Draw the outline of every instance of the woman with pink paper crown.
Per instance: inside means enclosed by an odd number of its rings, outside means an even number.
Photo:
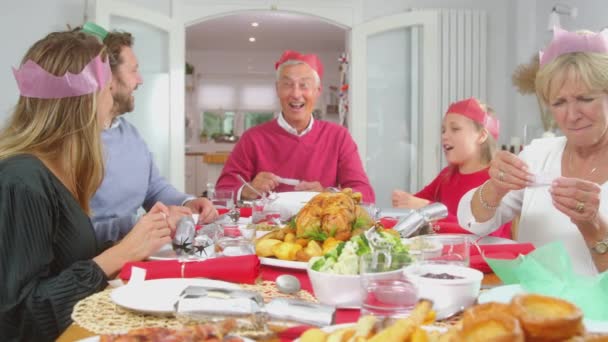
[[[448,209],[448,217],[438,222],[438,233],[471,233],[458,225],[456,214],[460,198],[469,190],[477,187],[490,178],[488,172],[490,162],[496,150],[496,141],[499,135],[499,122],[492,109],[474,98],[469,98],[451,104],[444,117],[442,125],[442,144],[446,159],[449,165],[441,171],[437,177],[420,191],[415,194],[411,194],[402,190],[394,190],[392,194],[392,207],[418,209],[433,202],[443,203]],[[493,236],[511,238],[510,222],[491,234]]]
[[[70,324],[73,307],[80,300],[106,287],[108,280],[116,275],[124,263],[144,259],[170,241],[171,230],[166,219],[167,208],[161,204],[156,205],[121,242],[106,250],[97,242],[90,218],[90,200],[103,178],[103,156],[100,135],[102,127],[109,122],[113,103],[110,87],[112,77],[107,55],[99,41],[88,34],[73,31],[52,33],[34,44],[27,52],[19,69],[14,74],[21,95],[6,128],[0,134],[0,275],[3,285],[0,291],[0,339],[4,341],[52,341]]]
[[[571,259],[574,270],[579,274],[593,275],[604,271],[608,266],[608,136],[608,30],[596,33],[586,31],[570,32],[555,28],[553,39],[540,55],[540,67],[536,77],[536,93],[543,104],[548,107],[564,136],[534,140],[518,156],[505,151],[499,151],[490,166],[490,179],[479,187],[470,191],[461,199],[458,210],[459,223],[476,234],[486,234],[520,214],[518,241],[534,243],[537,247],[557,240],[562,241]]]
[[[303,55],[294,51],[285,51],[275,65],[277,70],[276,91],[280,101],[282,111],[277,118],[269,122],[252,128],[246,131],[234,148],[222,171],[216,185],[216,189],[233,189],[239,199],[251,200],[257,197],[256,193],[243,185],[238,176],[244,177],[260,193],[272,191],[320,191],[329,187],[351,188],[362,193],[365,202],[375,202],[375,195],[364,170],[357,150],[357,146],[346,128],[333,123],[314,119],[312,114],[321,91],[321,79],[323,75],[323,67],[319,58],[315,55]]]

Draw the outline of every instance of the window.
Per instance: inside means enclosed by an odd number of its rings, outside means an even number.
[[[220,136],[240,136],[246,130],[250,128],[273,119],[274,115],[272,112],[246,112],[224,111],[203,111],[201,121],[204,135],[209,138],[216,138]]]
[[[246,113],[245,114],[245,120],[244,129],[246,130],[250,128],[265,122],[272,120],[274,116],[274,114],[270,112],[248,112]]]

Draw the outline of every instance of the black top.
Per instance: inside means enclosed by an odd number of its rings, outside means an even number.
[[[0,341],[52,341],[71,324],[71,315],[74,305],[80,300],[104,288],[107,284],[106,276],[99,266],[91,259],[102,251],[96,240],[93,228],[89,218],[69,191],[40,160],[30,155],[21,155],[0,161],[0,283]]]

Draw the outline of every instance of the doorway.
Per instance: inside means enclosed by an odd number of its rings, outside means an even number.
[[[186,124],[185,133],[186,165],[185,176],[187,193],[201,194],[207,188],[207,184],[216,182],[228,154],[244,131],[256,125],[272,119],[277,115],[281,108],[274,90],[275,76],[274,63],[285,50],[295,50],[305,54],[313,53],[319,56],[325,68],[321,94],[314,113],[316,119],[339,122],[338,102],[341,83],[340,56],[345,53],[349,30],[345,28],[310,15],[279,11],[254,11],[236,13],[208,19],[186,26],[186,51],[185,56],[187,67],[185,101]]]
[[[390,188],[418,189],[432,179],[439,171],[440,142],[439,131],[441,116],[437,94],[441,93],[439,73],[439,13],[433,10],[405,12],[363,21],[358,3],[349,1],[330,2],[310,0],[305,3],[277,0],[269,6],[266,0],[249,0],[246,5],[241,1],[225,0],[221,1],[181,0],[172,1],[170,10],[160,13],[118,0],[95,1],[95,21],[105,27],[131,30],[138,29],[137,36],[139,41],[157,42],[148,50],[141,44],[134,46],[138,56],[165,56],[166,58],[146,58],[140,60],[140,67],[160,76],[158,86],[149,82],[142,89],[150,89],[146,94],[140,93],[136,101],[165,104],[169,110],[157,110],[157,105],[150,108],[161,116],[152,130],[139,129],[145,141],[156,141],[159,147],[152,150],[162,174],[181,191],[187,182],[184,176],[198,177],[199,171],[184,173],[184,167],[192,169],[185,157],[185,89],[184,62],[186,58],[186,29],[190,26],[213,19],[255,11],[283,13],[297,13],[337,25],[347,31],[346,50],[352,51],[349,57],[349,114],[347,120],[349,130],[358,146],[358,151],[378,196],[377,206],[390,206]],[[381,127],[402,128],[393,133],[400,146],[417,152],[406,156],[382,138],[392,133]],[[401,49],[402,55],[410,54],[410,63],[395,58],[395,49]],[[411,84],[402,92],[393,86],[399,84]],[[414,135],[404,135],[407,130],[420,133],[416,139]],[[279,53],[268,58],[272,66]],[[388,75],[394,81],[390,85],[384,81]],[[408,67],[396,69],[392,67],[395,63]],[[402,106],[404,96],[411,100]],[[135,115],[142,120],[148,120],[144,115]],[[205,187],[207,180],[197,181]],[[369,173],[372,168],[376,170],[374,175]],[[190,134],[190,140],[198,134]],[[368,144],[374,138],[376,144]],[[200,189],[192,192],[198,195]]]

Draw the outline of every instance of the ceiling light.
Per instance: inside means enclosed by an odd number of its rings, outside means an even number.
[[[258,27],[259,25],[259,23],[257,22],[252,22],[251,25],[253,27]]]
[[[249,40],[249,42],[255,42],[256,40],[256,38],[254,37],[250,37]]]

